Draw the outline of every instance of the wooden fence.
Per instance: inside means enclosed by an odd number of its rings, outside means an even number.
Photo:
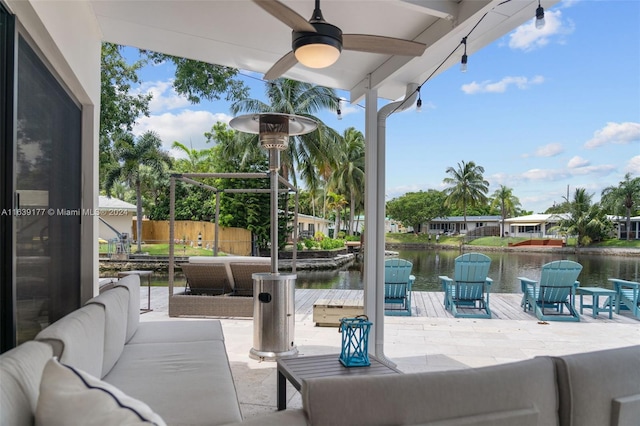
[[[187,221],[175,221],[174,230],[175,242],[195,247],[199,246],[213,250],[213,246],[215,238],[215,224],[211,222]],[[236,255],[251,255],[251,232],[243,228],[219,227],[218,246],[219,251]],[[142,241],[149,243],[169,243],[169,221],[155,221],[143,220],[142,225]],[[137,228],[136,219],[133,219],[133,239],[137,240]]]

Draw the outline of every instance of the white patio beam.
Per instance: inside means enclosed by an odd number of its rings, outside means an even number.
[[[450,41],[452,37],[446,37],[449,33],[460,32],[459,40],[471,29],[464,26],[470,19],[473,24],[484,14],[495,6],[493,1],[484,0],[471,2],[467,0],[459,6],[459,12],[455,21],[440,19],[416,37],[414,41],[426,44],[427,48],[422,56],[434,55],[431,67],[425,67],[424,74],[428,74],[438,66],[446,57],[438,53],[443,42]],[[402,71],[403,66],[415,59],[403,56],[394,56],[385,62],[350,90],[350,103],[358,103],[365,95],[368,87],[378,89],[391,77],[395,74]],[[459,41],[457,36],[452,38]],[[442,70],[447,69],[443,66]]]

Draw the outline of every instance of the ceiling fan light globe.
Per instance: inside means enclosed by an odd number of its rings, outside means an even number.
[[[337,61],[341,53],[339,49],[331,45],[319,43],[311,43],[313,44],[308,44],[298,47],[295,51],[295,56],[298,61],[306,67],[319,69],[329,67]]]
[[[335,63],[339,57],[342,50],[342,31],[337,27],[323,21],[310,21],[310,23],[316,30],[316,32],[292,31],[292,49],[298,62],[310,68],[325,68]]]

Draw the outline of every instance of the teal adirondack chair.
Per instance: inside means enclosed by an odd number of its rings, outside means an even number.
[[[385,286],[384,284],[385,297],[384,301],[385,305],[385,315],[407,316],[411,316],[411,294],[412,286],[415,280],[415,276],[411,275],[412,263],[403,259],[387,259],[385,262]]]
[[[487,277],[491,261],[489,257],[480,253],[467,253],[459,256],[455,260],[454,277],[450,278],[446,276],[439,276],[444,293],[444,304],[446,309],[451,311],[454,317],[487,318],[491,318],[491,311],[489,305],[489,296],[492,279]],[[466,311],[474,308],[478,312],[468,312]]]
[[[526,312],[533,308],[536,316],[539,320],[548,321],[580,321],[580,317],[575,307],[575,292],[579,283],[577,279],[583,267],[577,262],[566,260],[559,260],[542,265],[540,281],[536,281],[525,277],[518,277],[521,283],[521,288],[524,294],[522,305]],[[564,306],[569,310],[568,314],[564,314]]]
[[[610,278],[609,280],[614,284],[614,288],[616,292],[615,305],[616,314],[619,314],[620,310],[630,310],[636,318],[640,319],[640,283],[638,282],[629,281],[620,279]]]

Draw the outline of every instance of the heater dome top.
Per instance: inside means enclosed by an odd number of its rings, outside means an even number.
[[[317,121],[303,116],[280,113],[256,113],[236,117],[231,120],[229,124],[233,129],[243,132],[262,135],[267,134],[282,135],[291,136],[307,134],[313,131],[317,128]]]

